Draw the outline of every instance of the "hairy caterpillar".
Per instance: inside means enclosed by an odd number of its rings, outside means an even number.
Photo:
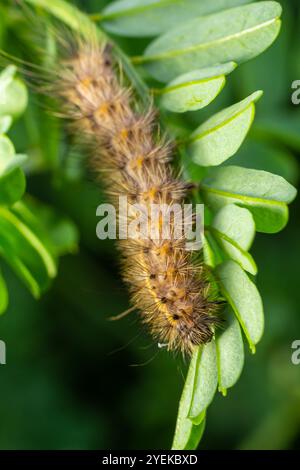
[[[72,42],[67,54],[60,62],[51,85],[51,90],[60,100],[64,114],[71,122],[72,131],[92,145],[91,157],[93,168],[105,184],[107,193],[114,203],[119,196],[127,196],[128,204],[141,203],[147,207],[154,204],[171,206],[175,204],[182,205],[189,185],[174,177],[170,164],[172,146],[161,136],[152,106],[145,112],[137,110],[131,89],[121,84],[120,70],[115,62],[109,45],[99,45],[95,39],[81,39]],[[203,266],[194,264],[191,252],[186,251],[185,238],[174,238],[175,224],[173,218],[170,222],[170,237],[126,239],[118,242],[122,257],[123,277],[131,293],[133,307],[140,312],[143,322],[149,326],[150,331],[156,340],[167,345],[168,350],[180,350],[184,353],[190,353],[196,345],[203,344],[211,340],[218,319],[215,313],[217,309],[217,302],[210,300],[210,286],[204,275]]]

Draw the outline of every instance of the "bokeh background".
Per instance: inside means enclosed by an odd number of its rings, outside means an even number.
[[[95,211],[103,197],[84,168],[82,159],[69,143],[58,121],[49,115],[36,96],[30,96],[30,104],[25,114],[14,126],[10,135],[18,151],[29,154],[32,163],[27,172],[29,193],[56,208],[75,222],[80,232],[80,244],[78,253],[61,258],[58,275],[48,292],[37,303],[9,268],[1,263],[10,290],[10,306],[0,320],[0,336],[7,344],[7,364],[0,367],[0,449],[147,449],[170,448],[186,366],[180,359],[157,349],[133,315],[118,322],[108,322],[107,317],[128,309],[128,296],[119,276],[118,255],[112,243],[97,240],[95,230],[97,221]],[[254,357],[247,352],[244,370],[238,383],[225,398],[218,394],[209,409],[206,431],[200,449],[296,449],[300,447],[300,367],[291,363],[291,343],[300,337],[300,276],[299,199],[291,205],[289,226],[277,235],[257,235],[252,251],[259,268],[257,282],[264,301],[266,322],[265,333]],[[282,175],[293,184],[298,185],[300,149],[300,108],[291,103],[292,82],[300,77],[300,6],[298,0],[283,0],[283,27],[279,38],[271,48],[259,57],[241,66],[229,77],[226,87],[218,98],[205,110],[186,117],[191,125],[224,106],[240,99],[258,89],[263,89],[265,94],[258,104],[255,124],[241,150],[230,162],[268,170]],[[0,47],[24,58],[35,58],[36,48],[32,35],[32,26],[5,0],[0,4]],[[83,0],[75,3],[88,12],[99,12],[109,1]],[[134,39],[118,40],[127,52],[137,54],[147,41]]]

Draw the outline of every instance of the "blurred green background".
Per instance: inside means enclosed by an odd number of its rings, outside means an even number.
[[[0,320],[0,338],[7,344],[7,364],[0,367],[0,449],[149,449],[170,448],[186,366],[181,359],[156,348],[134,315],[117,322],[108,322],[107,318],[128,308],[128,296],[119,275],[117,252],[112,243],[97,240],[95,231],[97,220],[95,212],[103,197],[84,168],[83,159],[63,132],[60,122],[47,114],[47,105],[31,93],[28,109],[9,134],[19,152],[28,153],[30,158],[27,170],[27,191],[71,218],[80,230],[80,246],[77,254],[65,256],[60,260],[59,273],[48,292],[37,303],[8,267],[1,263],[10,290],[10,306]],[[258,234],[252,251],[259,268],[258,285],[264,301],[266,321],[265,333],[254,357],[247,350],[245,368],[238,383],[225,398],[218,394],[209,410],[205,435],[200,445],[203,449],[300,449],[300,367],[291,363],[291,343],[300,337],[300,279],[299,199],[290,207],[290,223],[283,232],[271,236]],[[282,175],[293,184],[298,184],[300,148],[300,108],[291,103],[291,83],[300,78],[300,6],[298,0],[280,1],[284,9],[282,33],[276,43],[261,56],[241,66],[229,77],[226,87],[213,104],[203,111],[187,115],[187,120],[193,125],[223,106],[243,98],[258,88],[266,92],[258,105],[255,124],[241,150],[230,162],[271,171]],[[36,51],[31,26],[8,1],[2,1],[0,7],[0,47],[26,59],[34,60]],[[86,12],[99,12],[109,1],[83,0],[75,3]],[[127,51],[135,55],[147,41],[134,39],[118,40]]]

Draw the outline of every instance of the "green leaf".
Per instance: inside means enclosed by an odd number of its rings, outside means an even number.
[[[119,35],[136,37],[141,36],[153,36],[158,35],[196,16],[205,15],[227,8],[246,3],[250,3],[251,0],[214,0],[210,1],[192,0],[154,0],[119,0],[111,3],[105,8],[100,16],[100,20],[102,20],[104,28],[113,33]]]
[[[217,371],[216,348],[215,341],[211,341],[211,342],[198,349],[194,388],[192,396],[191,404],[188,416],[194,424],[199,424],[203,418],[203,413],[212,401],[217,387],[218,376]]]
[[[198,360],[198,351],[196,351],[192,357],[187,376],[180,401],[174,437],[172,446],[172,450],[191,450],[197,448],[199,442],[204,431],[205,423],[205,410],[201,422],[197,425],[193,424],[191,420],[187,418],[190,406],[194,385],[196,368]]]
[[[7,88],[12,82],[17,69],[16,70],[16,66],[12,65],[8,65],[0,74],[0,96],[1,96],[5,93]]]
[[[235,62],[229,62],[229,63],[200,70],[196,70],[180,76],[168,84],[168,86],[159,92],[163,95],[160,101],[161,106],[171,111],[180,113],[188,111],[193,111],[198,110],[208,105],[220,92],[225,84],[225,75],[233,71],[236,66]]]
[[[23,195],[25,191],[26,183],[25,177],[23,172],[20,168],[16,168],[4,174],[0,178],[0,205],[7,205],[7,206],[11,205],[20,199]]]
[[[213,211],[217,211],[224,206],[230,204],[235,203],[240,206],[249,209],[253,216],[256,226],[257,232],[274,233],[279,231],[286,225],[288,218],[288,211],[287,204],[291,202],[295,197],[297,192],[295,188],[281,177],[264,171],[248,169],[235,166],[226,166],[212,170],[209,176],[204,179],[201,184],[201,190],[204,201],[210,206]]]
[[[24,193],[26,184],[25,177],[23,171],[18,167],[26,158],[25,156],[17,155],[16,156],[14,147],[11,141],[5,136],[0,136],[0,205],[10,205],[20,199]]]
[[[43,243],[29,227],[23,222],[12,212],[8,209],[4,208],[0,208],[0,250],[1,254],[7,262],[13,268],[30,290],[36,298],[48,287],[50,281],[56,274],[56,265],[52,255],[48,250]]]
[[[212,248],[210,244],[207,236],[204,236],[203,239],[203,254],[204,262],[207,266],[214,267],[215,267],[216,263],[215,262],[214,250]]]
[[[227,108],[216,114],[198,127],[192,134],[189,140],[188,152],[194,162],[203,166],[214,166],[220,164],[235,154],[241,145],[247,134],[253,121],[255,113],[255,108],[254,104],[262,95],[262,91],[257,91],[245,99]]]
[[[0,135],[6,133],[9,129],[12,123],[12,117],[8,115],[5,115],[0,117]]]
[[[225,397],[227,393],[227,389],[233,386],[239,378],[243,368],[244,362],[244,349],[242,336],[238,320],[230,309],[227,309],[225,317],[226,321],[226,328],[222,330],[220,328],[217,334],[216,343],[219,390]]]
[[[13,144],[7,136],[0,135],[0,176],[11,171],[17,167],[18,167],[27,159],[26,155],[19,154],[15,154],[15,150]]]
[[[255,236],[255,224],[252,214],[246,209],[241,208],[233,204],[230,204],[220,209],[214,218],[212,223],[213,233],[225,252],[234,260],[240,264],[242,268],[254,275],[257,273],[257,267],[251,255],[247,252],[250,248]]]
[[[255,285],[237,263],[231,260],[227,260],[216,268],[215,272],[220,283],[222,293],[231,306],[236,316],[239,321],[247,339],[251,350],[255,353],[255,346],[262,337],[264,326],[264,320],[263,307],[260,295]]]
[[[224,207],[217,213],[212,222],[212,226],[229,237],[237,243],[243,250],[248,251],[250,248],[253,242],[255,234],[255,225],[253,217],[249,211],[232,204]],[[231,247],[227,248],[231,250]]]
[[[143,57],[136,58],[135,63],[146,63],[148,72],[159,81],[168,81],[186,72],[220,63],[232,61],[240,63],[255,57],[271,45],[279,33],[281,22],[279,18],[282,11],[281,7],[277,2],[269,1],[263,1],[256,3],[234,8],[207,16],[195,18],[174,29],[153,41],[146,49]]]
[[[209,232],[210,231],[206,231],[205,235],[203,238],[203,251],[204,261],[206,265],[211,267],[213,268],[217,265],[224,261],[221,250],[215,240]]]
[[[25,85],[18,79],[13,79],[5,88],[0,95],[0,116],[9,115],[15,118],[22,114],[25,109],[27,105],[28,98],[27,89]]]
[[[11,161],[15,155],[15,150],[13,145],[9,138],[5,136],[0,136],[0,175],[3,175],[6,171],[8,165]]]
[[[8,293],[6,283],[0,271],[0,314],[5,313],[3,312],[7,309],[8,303]]]
[[[11,124],[11,117],[18,117],[24,110],[26,108],[28,99],[27,90],[24,84],[18,78],[14,78],[17,68],[13,65],[9,65],[0,73],[0,134],[7,131]]]

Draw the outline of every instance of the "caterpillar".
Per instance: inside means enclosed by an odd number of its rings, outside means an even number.
[[[153,105],[149,105],[145,112],[137,107],[131,87],[122,83],[120,66],[114,58],[109,43],[99,45],[96,40],[81,39],[73,43],[66,56],[60,61],[50,90],[59,98],[63,112],[71,124],[72,132],[83,139],[91,147],[90,158],[94,171],[104,184],[107,195],[114,204],[119,196],[126,196],[129,206],[138,203],[148,207],[152,204],[171,206],[182,205],[190,186],[174,175],[171,165],[173,146],[162,134]],[[209,342],[219,321],[217,316],[218,302],[210,299],[210,284],[205,275],[205,269],[201,263],[194,263],[192,253],[186,250],[186,241],[184,236],[178,238],[174,236],[175,223],[172,217],[169,222],[170,238],[159,237],[129,238],[119,241],[123,278],[130,291],[133,308],[139,311],[143,323],[147,325],[155,340],[166,345],[167,349],[190,354],[196,346]]]

